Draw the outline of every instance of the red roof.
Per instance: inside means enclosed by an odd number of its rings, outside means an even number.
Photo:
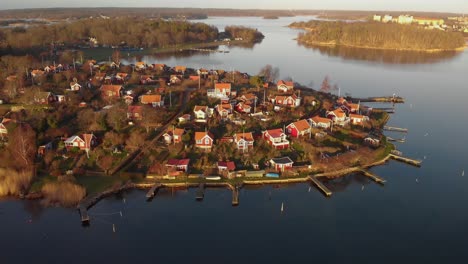
[[[190,159],[169,159],[166,165],[173,166],[188,166],[190,162]]]
[[[230,161],[226,162],[220,162],[222,161],[218,162],[218,167],[225,167],[230,171],[236,170],[235,169],[236,167],[234,162]]]
[[[215,83],[215,89],[231,89],[231,83]]]
[[[279,128],[277,129],[267,130],[266,132],[272,137],[274,138],[278,138],[282,136],[284,134],[283,129]]]

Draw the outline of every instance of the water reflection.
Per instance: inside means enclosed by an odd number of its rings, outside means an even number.
[[[313,47],[307,46],[306,47],[320,52],[320,54],[332,57],[340,57],[347,60],[353,60],[366,61],[389,64],[423,64],[436,63],[446,61],[460,55],[462,52],[453,51],[449,51],[433,53],[424,52],[408,51],[383,50],[373,49],[367,49],[338,46],[333,47],[317,46]]]
[[[366,186],[370,184],[372,184],[379,185],[377,184],[367,177],[361,174],[351,174],[346,176],[333,179],[329,179],[323,180],[324,183],[333,193],[338,192],[343,192],[347,190],[351,185],[355,185]]]

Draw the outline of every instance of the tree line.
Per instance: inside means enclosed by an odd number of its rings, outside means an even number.
[[[310,21],[306,22],[296,22],[291,24],[290,27],[308,29],[308,31],[299,33],[298,42],[307,45],[322,44],[339,45],[359,47],[389,49],[424,50],[454,50],[464,46],[465,42],[462,34],[453,32],[446,32],[438,30],[428,30],[412,25],[387,24],[368,22],[359,22],[353,23],[321,21]]]
[[[245,41],[252,43],[260,41],[264,38],[263,34],[257,30],[252,28],[241,26],[226,26],[225,29],[225,33],[231,38],[241,38]]]
[[[91,37],[96,38],[100,44],[111,46],[125,44],[132,47],[163,47],[175,44],[212,41],[216,39],[218,35],[218,28],[202,23],[193,23],[182,21],[168,21],[160,19],[153,20],[149,19],[127,18],[105,19],[95,18],[97,19],[85,19],[70,23],[61,23],[49,25],[32,27],[25,29],[21,28],[5,29],[0,30],[0,47],[12,49],[29,49],[48,46],[52,43],[60,43],[68,45],[79,44]]]

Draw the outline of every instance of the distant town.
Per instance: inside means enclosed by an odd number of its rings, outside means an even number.
[[[372,19],[374,21],[384,23],[396,23],[406,25],[411,24],[415,24],[425,28],[426,29],[435,29],[447,31],[452,31],[468,33],[468,17],[463,16],[457,17],[448,17],[446,20],[438,18],[418,17],[413,16],[409,15],[399,15],[397,18],[391,15],[387,15],[375,14]]]

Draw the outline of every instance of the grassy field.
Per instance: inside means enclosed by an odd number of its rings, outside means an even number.
[[[116,176],[80,176],[82,177],[77,177],[77,182],[81,185],[86,188],[87,194],[88,195],[95,194],[106,190],[118,184],[122,184],[123,180],[120,177]]]

